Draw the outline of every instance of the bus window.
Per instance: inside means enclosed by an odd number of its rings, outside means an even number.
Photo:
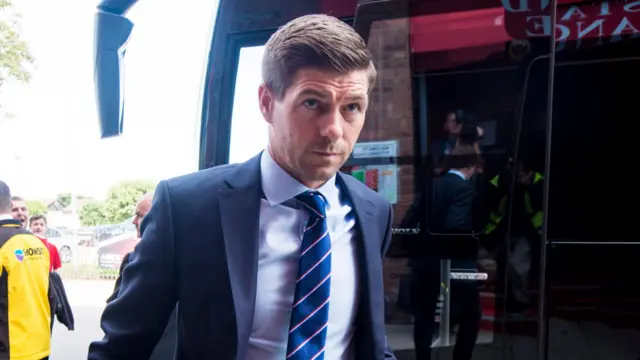
[[[640,242],[640,234],[636,228],[637,212],[625,209],[625,204],[632,205],[640,202],[640,194],[633,190],[633,171],[636,149],[640,135],[633,131],[632,126],[637,113],[635,88],[640,67],[640,52],[635,56],[614,58],[607,60],[558,62],[555,70],[552,154],[550,186],[549,237],[551,241],[606,242]],[[633,41],[628,46],[638,47],[640,43]]]
[[[263,118],[258,105],[258,89],[261,82],[261,61],[265,46],[241,47],[239,54],[235,85],[231,122],[229,156],[229,163],[240,163],[248,160],[266,148],[268,140],[267,131],[267,124]]]

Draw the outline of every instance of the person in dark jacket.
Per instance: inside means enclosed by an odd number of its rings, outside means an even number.
[[[177,305],[168,321],[167,325],[163,334],[156,346],[149,360],[155,360],[174,359],[177,335]],[[136,227],[138,238],[142,236],[140,227],[142,220],[151,208],[153,197],[153,193],[146,193],[139,201],[136,206],[136,210],[133,223]],[[107,303],[117,300],[120,287],[122,274],[127,265],[135,254],[134,250],[123,257],[119,272],[119,276],[115,284],[113,294],[107,299]]]
[[[73,331],[75,323],[73,313],[67,297],[65,289],[60,275],[56,271],[51,271],[49,276],[54,298],[52,309],[51,324],[51,328],[53,328],[53,324],[56,318],[61,323],[66,326],[69,331]]]
[[[469,180],[482,162],[475,147],[469,144],[456,146],[445,158],[443,163],[448,172],[434,179],[431,188],[425,189],[415,200],[402,223],[402,227],[414,227],[418,226],[422,229],[420,237],[415,237],[406,245],[411,255],[410,263],[411,271],[410,297],[411,309],[414,316],[414,340],[416,351],[416,359],[427,360],[431,358],[431,346],[435,324],[436,307],[441,285],[441,275],[440,266],[441,260],[451,259],[451,269],[466,271],[475,271],[478,246],[476,240],[472,237],[474,220],[473,212],[474,188]],[[454,350],[454,360],[467,360],[471,358],[478,332],[478,321],[480,317],[479,295],[477,284],[472,281],[451,281],[452,313],[450,326],[459,325],[456,344]]]
[[[148,193],[143,195],[136,205],[135,214],[132,223],[135,225],[138,239],[142,238],[141,237],[141,232],[140,228],[141,222],[144,217],[149,211],[151,207],[153,197],[153,193]],[[130,261],[131,251],[123,257],[121,265],[119,269],[119,275],[116,281],[114,286],[114,290],[111,296],[107,299],[107,303],[113,301],[117,296],[120,287],[121,281],[121,275],[125,267]]]

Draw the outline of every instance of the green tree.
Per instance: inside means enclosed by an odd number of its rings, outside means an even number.
[[[26,204],[28,209],[31,216],[36,215],[46,215],[48,210],[47,206],[43,201],[39,200],[26,200]]]
[[[85,203],[79,211],[79,216],[82,226],[93,226],[107,224],[105,213],[105,204],[102,202],[93,200]]]
[[[124,181],[114,186],[108,191],[107,198],[105,202],[105,215],[107,223],[114,224],[119,223],[133,216],[135,211],[135,206],[140,197],[144,194],[154,189],[156,185],[152,182],[143,180],[136,180],[134,181]]]
[[[11,0],[0,0],[0,89],[7,80],[14,79],[25,83],[29,81],[31,74],[27,66],[33,63],[33,58],[28,48],[26,43],[20,36],[18,29],[18,21],[20,17],[15,11]]]

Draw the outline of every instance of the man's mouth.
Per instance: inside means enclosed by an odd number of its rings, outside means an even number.
[[[326,157],[336,156],[339,154],[335,152],[319,151],[314,151],[315,154]]]

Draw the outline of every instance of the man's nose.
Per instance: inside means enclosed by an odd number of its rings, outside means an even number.
[[[343,135],[343,124],[344,118],[339,108],[326,114],[319,123],[321,135],[332,140],[336,140],[340,139]]]

